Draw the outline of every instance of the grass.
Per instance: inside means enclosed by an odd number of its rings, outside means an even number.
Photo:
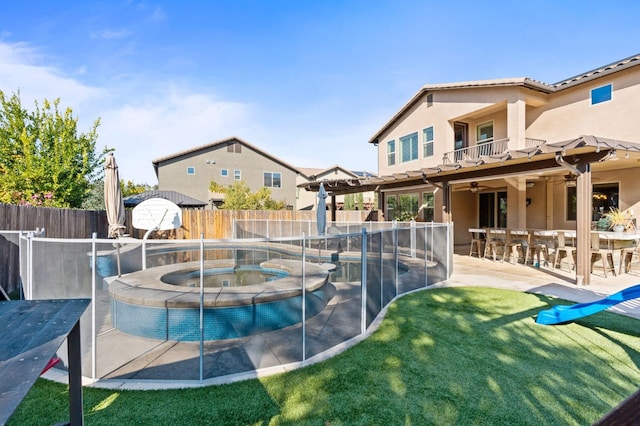
[[[88,388],[84,390],[85,421],[87,425],[163,424],[286,425],[373,425],[478,424],[507,425],[530,424],[591,424],[637,389],[640,382],[640,345],[638,320],[604,312],[573,323],[557,326],[535,325],[535,315],[540,309],[563,301],[514,291],[480,288],[445,288],[410,294],[393,303],[379,329],[365,341],[330,360],[292,372],[228,385],[194,389],[158,391],[118,391]],[[68,419],[67,387],[40,379],[11,418],[10,425],[54,424]]]

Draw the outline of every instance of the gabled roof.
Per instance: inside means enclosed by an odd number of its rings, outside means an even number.
[[[638,54],[587,72],[575,76],[561,81],[554,84],[548,84],[526,77],[485,80],[481,80],[436,84],[428,84],[424,86],[370,138],[369,143],[379,143],[379,137],[391,127],[396,122],[425,95],[429,92],[446,90],[483,88],[492,87],[516,87],[518,86],[538,91],[547,94],[553,93],[608,75],[639,65],[640,65],[640,54]]]
[[[153,190],[147,191],[126,197],[123,200],[125,207],[134,207],[147,199],[156,198],[162,198],[172,202],[180,207],[187,208],[201,208],[205,207],[209,204],[207,203],[174,191],[168,191]]]
[[[156,175],[158,174],[158,168],[160,163],[191,154],[208,151],[214,148],[217,148],[230,142],[237,142],[267,158],[288,168],[296,173],[300,173],[298,169],[293,166],[253,145],[237,137],[233,136],[228,138],[216,141],[203,145],[198,146],[163,157],[158,158],[152,161]]]
[[[337,170],[341,171],[346,174],[354,178],[359,177],[355,173],[344,168],[338,165],[334,165],[325,169],[315,168],[299,168],[300,172],[304,174],[308,179],[313,180],[317,180],[318,176],[327,175],[325,174],[331,173]]]

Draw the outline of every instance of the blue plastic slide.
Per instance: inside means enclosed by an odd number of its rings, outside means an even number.
[[[540,311],[537,316],[536,323],[546,325],[550,325],[572,321],[576,319],[588,316],[604,310],[619,303],[637,298],[640,298],[640,284],[630,287],[597,301],[572,305],[559,305],[547,310]]]

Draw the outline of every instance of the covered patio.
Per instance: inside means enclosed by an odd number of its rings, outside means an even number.
[[[591,281],[591,234],[593,215],[593,172],[617,171],[636,167],[640,157],[640,144],[593,136],[580,136],[574,139],[552,143],[541,140],[528,140],[524,149],[508,150],[508,144],[500,140],[469,148],[465,148],[445,153],[439,166],[407,171],[387,176],[323,181],[329,196],[375,190],[380,194],[378,204],[381,209],[385,207],[384,191],[433,187],[440,193],[442,210],[436,213],[436,220],[444,222],[454,222],[458,225],[457,232],[467,234],[467,229],[479,226],[468,218],[468,204],[464,201],[453,203],[459,191],[479,192],[481,184],[492,188],[506,185],[509,196],[504,210],[509,212],[504,226],[513,229],[527,229],[527,208],[532,201],[527,195],[527,189],[539,182],[545,186],[544,195],[547,206],[537,228],[546,229],[556,229],[553,218],[559,207],[567,200],[554,200],[553,182],[566,182],[575,188],[575,221],[576,247],[575,282],[587,286]],[[321,181],[305,183],[299,186],[310,191],[318,191]]]

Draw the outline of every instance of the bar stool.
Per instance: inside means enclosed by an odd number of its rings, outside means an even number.
[[[471,231],[471,243],[469,255],[471,257],[475,253],[477,256],[479,258],[483,256],[483,247],[485,240],[482,233],[478,231]]]
[[[598,233],[591,233],[591,272],[593,272],[593,265],[597,260],[598,256],[602,262],[602,265],[605,278],[607,277],[607,272],[608,270],[612,272],[615,277],[616,275],[615,268],[614,264],[613,255],[614,250],[608,248],[602,248],[600,244],[600,237]]]
[[[493,260],[495,261],[497,256],[498,250],[503,245],[498,235],[498,231],[495,229],[487,228],[486,233],[486,239],[484,253],[483,257],[487,258],[489,254],[493,254]]]
[[[632,247],[628,247],[621,249],[620,258],[619,270],[619,274],[623,274],[623,267],[624,269],[624,273],[630,273],[631,267],[634,257],[637,259],[640,259],[640,255],[639,250],[640,246],[639,246],[636,241],[636,245]]]
[[[575,247],[566,245],[565,237],[565,233],[562,231],[558,231],[556,235],[556,243],[554,264],[554,268],[559,267],[561,262],[562,254],[563,252],[568,259],[571,265],[571,270],[575,269],[575,257],[576,249]]]

